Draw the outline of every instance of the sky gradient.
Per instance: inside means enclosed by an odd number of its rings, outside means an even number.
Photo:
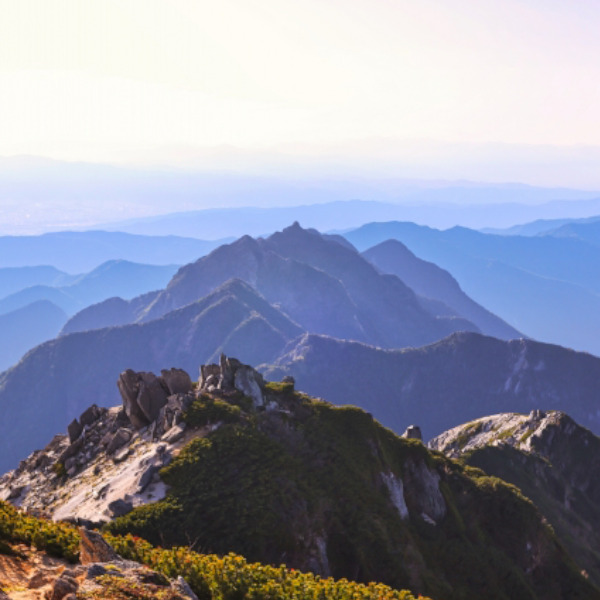
[[[440,164],[454,153],[438,150],[458,143],[467,154],[477,147],[504,148],[503,163],[514,146],[527,156],[555,154],[559,164],[568,156],[595,163],[600,145],[600,37],[600,2],[583,0],[567,3],[556,0],[418,0],[305,0],[298,2],[287,0],[85,0],[1,0],[0,35],[0,155],[28,154],[71,160],[162,164],[238,168],[253,155],[266,157],[284,153],[294,158],[326,156],[343,159],[386,153],[392,162],[412,155],[413,162]],[[531,172],[517,180],[540,184],[594,187],[600,184],[572,165],[564,167],[564,176],[542,179]],[[482,176],[488,180],[514,180],[520,173],[503,169]],[[460,177],[460,169],[436,174],[442,177]],[[462,174],[477,179],[477,167]]]

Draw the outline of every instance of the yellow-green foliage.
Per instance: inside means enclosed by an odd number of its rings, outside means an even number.
[[[282,394],[286,394],[290,393],[294,391],[294,383],[288,382],[267,382],[265,386],[267,393]]]
[[[414,596],[408,591],[398,591],[381,584],[372,583],[364,585],[344,580],[324,579],[309,573],[303,573],[281,566],[277,567],[248,563],[243,557],[231,553],[223,557],[199,554],[182,547],[166,550],[154,547],[144,540],[130,535],[123,537],[106,534],[105,538],[120,556],[143,563],[171,578],[183,576],[201,600],[295,600],[299,599],[378,600],[415,600]],[[48,521],[29,516],[0,500],[0,541],[21,542],[54,555],[76,561],[79,544],[79,536],[75,528],[67,524]],[[150,596],[142,590],[132,589],[128,582],[115,577],[105,576],[103,594],[110,592],[110,597],[116,600],[135,598],[142,600],[160,596]],[[91,597],[104,598],[108,596],[91,594]],[[170,594],[166,593],[163,600],[168,600]]]
[[[183,576],[201,600],[325,600],[415,600],[415,596],[408,591],[398,591],[382,584],[371,583],[367,585],[355,583],[344,579],[336,580],[288,569],[284,566],[277,567],[248,562],[241,556],[231,553],[223,557],[198,554],[180,546],[167,550],[156,548],[143,540],[129,535],[125,537],[113,537],[107,534],[106,539],[123,557],[142,562],[170,577]]]
[[[45,551],[54,556],[63,557],[73,562],[77,561],[79,546],[79,537],[74,527],[64,523],[57,523],[32,517],[16,509],[8,503],[0,501],[0,541],[12,543],[24,543]]]

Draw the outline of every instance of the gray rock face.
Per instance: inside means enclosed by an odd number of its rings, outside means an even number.
[[[138,374],[139,380],[139,388],[137,400],[138,405],[148,424],[156,420],[162,407],[166,404],[168,395],[165,389],[164,382],[153,374],[143,372]]]
[[[243,364],[235,358],[229,358],[222,354],[220,358],[220,364],[202,365],[200,369],[200,392],[209,392],[213,393],[239,391],[252,399],[255,406],[264,406],[265,402],[263,390],[265,385],[263,376],[250,366]]]
[[[167,387],[169,395],[180,394],[186,394],[192,391],[193,385],[189,375],[185,370],[174,368],[169,369],[171,370],[161,370],[161,377]]]
[[[447,508],[443,495],[439,487],[440,477],[438,473],[429,469],[423,460],[415,461],[408,460],[405,464],[405,470],[403,478],[404,484],[404,496],[409,513],[420,515],[423,520],[432,524],[438,523],[446,516]]]
[[[262,390],[264,386],[264,381],[261,375],[251,367],[241,365],[236,371],[234,377],[234,387],[252,399],[255,406],[264,406],[264,398]]]
[[[80,415],[79,421],[82,427],[85,426],[90,426],[104,414],[106,410],[99,407],[95,404],[93,404]]]
[[[70,442],[73,442],[77,440],[83,431],[83,427],[77,419],[73,419],[73,420],[68,426],[67,430]]]
[[[161,409],[167,402],[169,388],[161,377],[157,377],[152,373],[143,372],[137,373],[129,368],[119,376],[118,387],[121,394],[126,414],[134,427],[140,429],[148,425],[157,419]],[[182,376],[172,378],[174,384],[181,380]]]
[[[109,503],[108,508],[113,518],[116,518],[127,514],[133,510],[133,504],[123,499],[119,499]]]
[[[422,435],[420,427],[415,425],[410,425],[401,436],[408,439],[415,439],[422,440]]]
[[[119,428],[114,435],[108,444],[106,451],[108,454],[112,454],[127,443],[131,438],[131,432],[124,428]]]

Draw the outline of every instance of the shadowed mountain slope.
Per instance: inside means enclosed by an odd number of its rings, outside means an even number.
[[[239,278],[250,284],[270,302],[280,308],[307,331],[389,347],[418,345],[439,339],[452,332],[460,330],[477,330],[476,326],[446,307],[425,302],[395,276],[381,274],[349,245],[321,235],[317,231],[305,230],[296,224],[264,240],[245,236],[234,243],[222,246],[207,256],[180,269],[165,290],[152,299],[146,309],[141,308],[138,301],[135,309],[114,305],[116,322],[121,323],[127,312],[138,322],[149,321],[201,298],[229,278]],[[99,309],[98,323],[107,326],[106,315],[109,310]],[[85,323],[89,325],[94,321],[94,308],[86,311]],[[72,331],[75,326],[70,322],[64,330]]]
[[[479,329],[489,335],[503,339],[513,339],[523,336],[518,331],[490,312],[475,302],[463,292],[458,283],[448,272],[434,264],[417,258],[406,246],[397,240],[390,239],[362,253],[364,257],[377,267],[382,272],[396,275],[418,294],[427,298],[440,300],[454,309],[461,315],[477,325]]]
[[[75,275],[70,275],[51,266],[26,266],[22,267],[10,267],[0,268],[0,299],[26,288],[36,285],[46,285],[54,287],[64,286],[73,282],[78,277]]]
[[[347,234],[347,238],[360,248],[364,249],[390,239],[398,239],[420,258],[433,262],[451,273],[468,296],[528,336],[544,341],[594,353],[600,355],[600,257],[596,246],[577,239],[542,236],[527,237],[488,235],[462,228],[440,231],[410,223],[371,223]]]
[[[422,427],[424,437],[431,437],[457,424],[488,414],[510,411],[528,412],[534,409],[567,409],[578,421],[596,432],[600,432],[600,407],[598,403],[598,390],[600,386],[600,359],[590,355],[528,340],[503,341],[473,333],[458,333],[429,346],[399,350],[383,350],[360,344],[312,335],[306,335],[288,347],[275,366],[263,366],[267,378],[276,379],[288,373],[295,377],[299,388],[309,393],[339,404],[355,404],[373,413],[376,418],[399,433],[414,422]]]
[[[600,438],[578,424],[565,413],[557,411],[548,412],[534,411],[528,415],[506,413],[478,419],[445,432],[430,442],[430,447],[478,468],[517,486],[533,501],[552,526],[563,545],[596,585],[600,585],[600,532],[597,527],[600,522]]]

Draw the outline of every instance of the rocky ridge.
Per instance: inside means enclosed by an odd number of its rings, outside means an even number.
[[[258,372],[235,359],[221,356],[220,364],[202,365],[200,372],[200,383],[196,389],[187,373],[180,369],[163,370],[160,376],[147,372],[123,371],[117,383],[124,404],[107,409],[92,405],[68,425],[68,433],[56,435],[45,448],[34,452],[15,469],[0,477],[0,498],[28,511],[55,519],[97,524],[128,513],[135,507],[160,500],[166,496],[167,487],[160,479],[159,470],[170,463],[172,459],[190,439],[203,436],[219,427],[219,422],[198,428],[187,428],[183,418],[184,412],[198,396],[209,393],[218,398],[242,393],[257,406],[265,406],[264,380]]]

